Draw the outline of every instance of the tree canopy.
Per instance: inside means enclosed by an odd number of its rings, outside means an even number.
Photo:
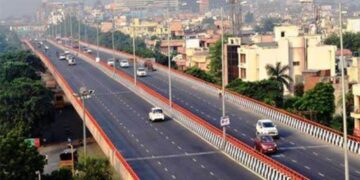
[[[263,18],[261,21],[260,25],[255,26],[254,30],[259,33],[263,33],[272,32],[274,28],[276,25],[276,24],[280,23],[280,19],[276,18]]]
[[[360,33],[356,33],[346,32],[343,35],[343,44],[345,49],[349,49],[354,52],[360,52]],[[324,43],[330,45],[336,45],[339,49],[340,47],[340,39],[338,35],[334,34],[331,35],[325,39]]]
[[[21,128],[14,128],[7,133],[0,136],[0,179],[6,180],[17,179],[34,179],[38,176],[34,172],[38,171],[42,172],[45,164],[45,160],[44,156],[40,155],[35,147],[30,146],[29,144],[25,142]]]
[[[192,67],[188,69],[184,72],[186,73],[203,80],[208,82],[215,83],[216,81],[214,77],[208,73],[196,67]]]
[[[279,62],[277,62],[275,66],[270,65],[266,65],[266,69],[267,73],[270,78],[271,79],[277,81],[286,87],[287,87],[288,90],[291,90],[290,83],[294,82],[293,81],[292,78],[286,73],[289,71],[290,67],[288,66],[281,66],[281,63]]]
[[[75,177],[75,179],[79,179],[83,180],[92,179],[111,180],[112,178],[112,174],[109,161],[107,159],[99,158],[87,157],[81,156],[78,164],[77,165],[77,170],[79,170],[79,172]]]

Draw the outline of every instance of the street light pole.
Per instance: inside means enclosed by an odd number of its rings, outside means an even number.
[[[345,76],[344,71],[345,65],[343,53],[343,39],[342,20],[342,4],[343,3],[339,2],[339,12],[340,32],[340,43],[341,57],[340,55],[341,61],[341,65],[342,87],[342,99],[343,119],[343,135],[344,143],[343,141],[344,159],[344,168],[345,180],[349,180],[349,169],[348,158],[348,154],[347,141],[348,143],[347,136],[347,124],[346,109],[345,90]]]
[[[69,145],[71,149],[71,154],[72,168],[72,174],[74,177],[75,171],[74,164],[75,166],[74,161],[74,149],[72,144],[71,143],[70,141]]]
[[[132,29],[133,31],[132,43],[133,47],[133,61],[134,69],[133,67],[134,73],[134,83],[136,87],[137,82],[136,67],[137,66],[136,63],[137,63],[136,58],[136,50],[135,37],[136,33],[135,35],[135,24],[134,24]]]
[[[171,69],[171,61],[170,44],[170,38],[171,34],[170,25],[169,8],[169,3],[168,5],[167,12],[168,28],[168,33],[167,37],[168,45],[168,73],[169,95],[169,105],[172,110],[172,86]]]
[[[114,10],[113,8],[115,7],[112,7],[112,57],[114,62],[113,69],[113,76],[115,77],[116,66],[115,51],[114,33],[115,29],[114,14]]]
[[[70,37],[71,37],[70,41],[71,49],[73,46],[73,34],[72,21],[72,16],[71,15],[73,14],[70,13]]]
[[[81,51],[81,43],[80,45],[81,37],[81,11],[80,4],[78,10],[79,10],[78,15],[78,50],[80,54]]]
[[[222,97],[221,95],[222,101],[222,117],[225,118],[226,111],[225,110],[225,76],[224,53],[224,31],[223,14],[223,8],[221,8],[221,39],[222,47],[221,45],[222,51],[221,57],[222,63]],[[226,126],[223,126],[223,147],[225,147],[226,137]]]
[[[84,153],[84,157],[86,157],[86,145],[87,147],[86,138],[86,123],[85,108],[85,98],[87,98],[83,95],[80,95],[82,101],[83,113],[83,141]]]
[[[97,54],[96,61],[100,61],[99,52],[99,28],[100,24],[101,23],[97,22],[97,30],[96,28],[97,32]]]

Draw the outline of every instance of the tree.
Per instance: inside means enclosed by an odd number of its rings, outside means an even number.
[[[50,175],[45,175],[44,178],[46,180],[69,180],[73,179],[71,170],[67,169],[65,169],[61,168],[61,169],[53,171]]]
[[[209,82],[214,83],[216,82],[215,78],[211,75],[200,69],[196,67],[192,67],[188,69],[184,72],[186,73],[203,80]]]
[[[45,160],[44,156],[40,155],[35,147],[31,147],[28,143],[25,142],[25,138],[23,137],[23,133],[20,127],[11,130],[6,134],[0,136],[0,179],[6,180],[15,179],[34,179],[38,176],[34,172],[38,171],[42,172],[45,164]]]
[[[250,12],[247,12],[245,15],[245,23],[249,24],[254,22],[255,18],[254,19],[254,14]]]
[[[40,81],[35,81],[28,78],[18,78],[14,80],[14,81],[2,84],[0,91],[0,123],[1,125],[10,129],[20,122],[29,127],[30,132],[37,134],[38,130],[53,121],[54,115],[54,109],[52,103],[52,95],[50,91],[44,87]]]
[[[304,91],[304,84],[302,83],[297,83],[294,87],[294,92],[295,96],[301,97],[302,95],[303,97]]]
[[[0,69],[0,80],[3,82],[8,82],[12,81],[17,78],[24,77],[26,77],[32,79],[39,79],[39,78],[32,67],[25,63],[21,62],[7,62],[3,63]]]
[[[314,88],[305,92],[304,96],[296,102],[294,106],[295,106],[297,110],[307,112],[307,117],[311,116],[315,116],[314,120],[323,124],[328,125],[330,124],[332,117],[332,116],[335,111],[334,94],[334,90],[333,86],[329,83],[318,83]]]
[[[109,161],[107,160],[108,159],[87,157],[81,156],[81,157],[77,166],[77,168],[80,172],[77,174],[75,178],[78,179],[84,180],[89,179],[94,179],[108,180],[112,179],[112,175]]]
[[[256,32],[261,33],[263,33],[272,32],[276,24],[280,23],[280,19],[276,18],[264,18],[263,20],[262,18],[260,25],[259,25],[254,28]]]
[[[221,58],[222,52],[222,48],[221,39],[214,44],[214,45],[210,47],[210,56],[211,60],[209,64],[209,68],[210,70],[209,72],[217,78],[219,79],[221,78],[222,64],[221,66],[222,60],[222,56]]]
[[[245,82],[240,79],[236,79],[227,85],[226,89],[227,88],[234,91],[238,93],[249,97],[266,103],[272,105],[276,105],[277,107],[281,107],[283,102],[282,84],[277,81],[271,80],[265,80],[254,82]]]
[[[281,66],[281,63],[279,62],[277,62],[275,66],[270,65],[266,65],[266,68],[268,76],[270,76],[270,79],[277,81],[283,85],[289,90],[290,90],[290,83],[294,82],[293,81],[292,78],[288,75],[285,73],[290,70],[289,66]]]
[[[360,52],[360,33],[355,33],[347,32],[343,34],[343,44],[345,49],[349,49],[354,52]],[[340,39],[338,35],[334,34],[333,34],[326,38],[324,42],[324,43],[330,45],[336,45],[339,49],[340,47]]]

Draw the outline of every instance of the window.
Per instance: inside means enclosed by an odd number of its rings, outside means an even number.
[[[281,37],[285,37],[285,32],[283,30],[281,33]]]
[[[246,79],[246,69],[245,68],[241,68],[240,73],[241,73],[240,76],[241,79]]]
[[[240,54],[240,62],[241,64],[246,63],[246,55],[244,54]]]
[[[294,62],[293,61],[293,66],[299,66],[300,64],[300,62],[298,61]]]

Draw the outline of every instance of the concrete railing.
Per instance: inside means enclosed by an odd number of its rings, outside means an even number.
[[[109,77],[120,83],[150,103],[161,108],[176,121],[196,134],[204,139],[209,143],[218,148],[225,147],[222,151],[240,164],[265,179],[277,180],[298,179],[307,179],[307,178],[293,170],[285,166],[258,152],[246,144],[229,135],[225,136],[227,140],[224,146],[222,137],[222,131],[195,115],[189,111],[174,103],[173,104],[172,109],[169,105],[169,100],[144,84],[138,81],[136,86],[134,83],[133,77],[121,71],[117,70],[114,71],[114,68],[109,66],[104,61],[96,62],[94,57],[74,49],[67,47],[74,53],[76,53],[87,62],[101,71]],[[60,48],[65,48],[53,41],[48,41]]]
[[[86,121],[86,125],[89,130],[100,147],[104,153],[109,159],[109,161],[115,169],[120,175],[122,179],[131,180],[138,180],[140,179],[114,145],[108,137],[88,110],[87,109],[85,115]],[[48,69],[64,92],[67,97],[79,115],[83,118],[82,114],[83,110],[82,103],[78,98],[74,97],[74,91],[69,85],[60,72],[58,72],[56,68],[48,58],[41,52],[35,49],[29,41],[25,40],[23,42],[37,55]]]
[[[342,132],[333,129],[310,120],[297,115],[275,107],[269,105],[259,101],[255,100],[232,91],[226,90],[225,97],[227,101],[236,105],[243,109],[249,110],[251,111],[272,119],[306,134],[310,135],[316,138],[331,144],[339,147],[343,147],[344,143]],[[189,75],[177,70],[172,69],[172,77],[192,85],[209,93],[211,93],[217,96],[219,91],[220,87],[211,83],[204,81],[193,76]],[[350,151],[356,154],[360,154],[360,138],[358,137],[348,135],[348,141],[347,146]],[[155,68],[162,72],[167,73],[168,71],[168,67],[160,64],[155,64]],[[127,58],[132,59],[133,56],[131,54],[119,51],[114,52],[119,56],[122,56]],[[99,50],[108,53],[112,53],[112,50],[105,47],[100,47]],[[96,48],[97,46],[88,43],[82,42],[83,45],[87,45],[92,48]],[[138,57],[137,56],[137,60],[143,63],[145,59]]]

